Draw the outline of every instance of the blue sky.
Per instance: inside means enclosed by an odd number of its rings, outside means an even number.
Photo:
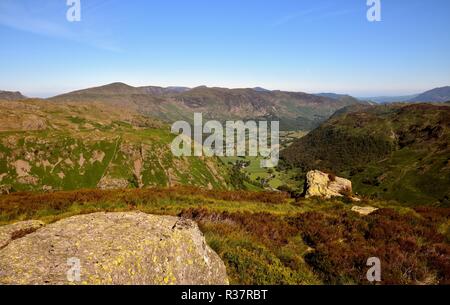
[[[44,97],[72,90],[119,81],[132,85],[191,86],[250,87],[261,86],[266,88],[297,91],[350,93],[357,96],[398,95],[416,93],[439,86],[450,85],[450,0],[382,0],[382,21],[371,23],[366,20],[367,0],[113,0],[81,0],[81,22],[70,23],[66,20],[67,0],[0,0],[0,90],[16,90],[28,95]]]

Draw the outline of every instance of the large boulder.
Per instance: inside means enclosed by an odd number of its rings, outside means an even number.
[[[351,194],[352,190],[352,184],[350,180],[339,177],[319,171],[315,170],[307,173],[306,178],[306,187],[305,196],[306,198],[313,197],[319,197],[327,199],[334,197],[343,197],[343,194]]]
[[[33,233],[11,240],[0,252],[0,284],[151,284],[228,284],[225,266],[219,257],[205,242],[204,236],[193,221],[170,216],[158,216],[137,212],[129,213],[98,213],[71,217],[43,227]],[[7,225],[1,229],[10,232]]]

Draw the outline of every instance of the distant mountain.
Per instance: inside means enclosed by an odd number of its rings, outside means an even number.
[[[326,93],[320,93],[314,95],[325,97],[351,104],[365,104],[363,105],[372,104],[368,101],[369,100],[356,98],[350,95],[346,94]]]
[[[281,152],[282,166],[295,168],[299,171],[298,176],[302,178],[308,170],[317,169],[330,172],[351,179],[354,185],[354,190],[360,194],[385,199],[391,199],[413,205],[433,205],[450,206],[450,147],[447,142],[450,137],[450,106],[445,105],[419,104],[406,105],[400,104],[356,107],[349,111],[340,110],[327,121],[304,137],[295,141],[291,146]]]
[[[397,96],[387,96],[371,97],[363,98],[363,99],[371,101],[382,104],[389,103],[402,102],[406,102],[418,96],[416,93],[415,95]]]
[[[414,103],[423,102],[431,102],[438,103],[445,102],[450,100],[450,86],[445,86],[447,87],[436,88],[425,92],[420,94],[409,95],[401,96],[385,96],[373,97],[361,98],[359,99],[369,100],[378,103],[382,104],[400,102]]]
[[[442,102],[446,102],[450,100],[450,86],[445,86],[447,87],[436,88],[423,93],[407,101],[410,102],[438,102],[438,103]]]
[[[211,88],[204,86],[194,88],[176,87],[163,88],[150,86],[144,87],[134,87],[121,83],[114,83],[109,85],[81,90],[54,97],[49,100],[61,102],[100,102],[119,107],[124,107],[135,110],[141,114],[158,118],[170,122],[181,120],[192,121],[194,112],[203,112],[205,119],[213,119],[221,121],[242,119],[279,120],[281,130],[311,130],[319,125],[337,110],[350,105],[355,105],[363,103],[354,98],[345,96],[339,99],[335,99],[298,92],[270,91],[262,88],[245,89]]]
[[[145,86],[147,87],[140,87],[138,88],[149,94],[158,95],[173,94],[182,93],[190,90],[192,88],[184,87],[174,87],[176,86],[168,87],[163,88],[165,87],[149,86]]]
[[[5,100],[10,101],[26,99],[26,97],[24,96],[19,92],[4,91],[0,91],[0,100]]]
[[[270,92],[270,90],[260,87],[256,87],[252,89],[256,91],[259,92]]]
[[[151,86],[135,87],[119,82],[115,82],[107,85],[85,89],[80,90],[61,95],[50,99],[77,99],[77,97],[83,98],[90,97],[96,97],[100,98],[106,96],[114,96],[137,95],[151,95],[158,96],[168,94],[173,94],[182,93],[190,90],[190,88],[184,87],[165,87]]]
[[[344,94],[328,93],[319,93],[314,95],[325,97],[326,97],[338,100],[344,97],[352,97],[349,95]]]

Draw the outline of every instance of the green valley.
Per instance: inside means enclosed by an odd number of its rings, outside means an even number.
[[[349,108],[345,111],[340,111],[324,124],[293,144],[282,153],[282,168],[291,169],[298,169],[300,177],[310,169],[319,169],[347,177],[354,182],[354,189],[358,194],[376,198],[394,200],[405,204],[446,206],[450,205],[450,152],[448,144],[450,137],[450,107],[441,105],[423,104],[408,105],[403,103],[387,106],[370,106],[355,109]]]

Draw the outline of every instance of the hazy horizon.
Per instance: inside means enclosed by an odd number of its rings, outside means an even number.
[[[381,22],[369,22],[366,17],[368,8],[365,0],[334,1],[328,0],[287,0],[272,2],[230,0],[218,3],[202,0],[190,1],[148,1],[138,0],[131,3],[115,0],[81,0],[81,21],[69,23],[66,18],[68,7],[65,0],[52,1],[4,0],[0,2],[0,33],[2,40],[0,51],[0,90],[20,91],[25,95],[35,97],[47,97],[71,91],[120,81],[135,86],[179,86],[194,87],[204,85],[211,87],[244,88],[261,87],[273,90],[298,91],[311,93],[328,92],[353,95],[359,97],[412,95],[438,87],[450,85],[450,41],[448,37],[450,2],[443,0],[424,1],[414,0],[382,1]]]

